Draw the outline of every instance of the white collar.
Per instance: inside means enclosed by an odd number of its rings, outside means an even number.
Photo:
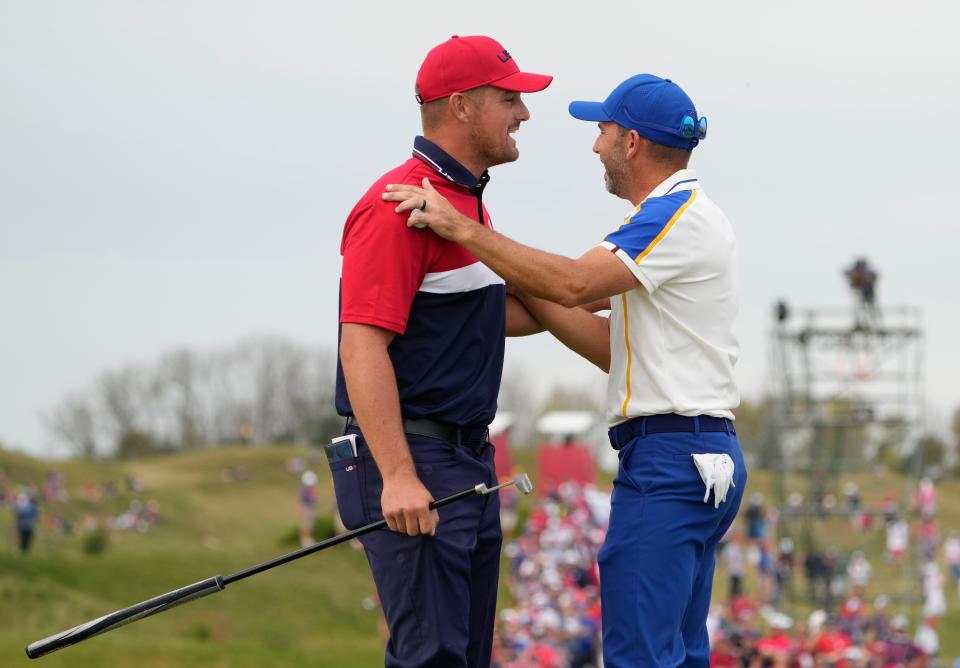
[[[646,199],[664,196],[671,193],[681,191],[699,189],[699,184],[697,175],[695,170],[691,169],[683,169],[677,171],[662,182],[648,195]]]
[[[637,213],[641,208],[643,203],[652,198],[659,197],[682,191],[696,190],[700,188],[698,178],[695,170],[691,169],[683,169],[677,171],[662,182],[652,191],[647,196],[643,201],[634,208],[628,219]]]

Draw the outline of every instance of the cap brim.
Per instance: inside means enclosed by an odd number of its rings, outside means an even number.
[[[553,76],[539,74],[520,72],[516,72],[496,81],[490,82],[489,85],[511,91],[532,93],[541,91],[548,87],[553,80]]]
[[[601,102],[583,101],[572,101],[569,106],[569,111],[570,115],[579,120],[598,122],[611,121],[610,116],[604,110]]]

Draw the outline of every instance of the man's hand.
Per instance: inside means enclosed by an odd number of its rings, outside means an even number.
[[[439,515],[436,509],[430,510],[429,505],[434,499],[430,493],[413,472],[400,474],[385,479],[381,499],[381,506],[383,515],[389,529],[413,536],[424,534],[434,535],[439,522]]]
[[[423,188],[404,184],[390,184],[386,186],[386,192],[382,194],[383,200],[401,202],[394,210],[398,213],[409,211],[408,227],[429,227],[441,237],[458,242],[462,241],[463,235],[477,225],[477,221],[472,220],[461,214],[441,195],[433,188],[428,178],[423,178]]]

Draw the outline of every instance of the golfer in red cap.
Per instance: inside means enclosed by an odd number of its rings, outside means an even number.
[[[428,508],[431,500],[480,483],[495,484],[494,459],[486,428],[494,417],[501,376],[505,335],[524,335],[541,329],[517,299],[506,295],[504,281],[458,244],[407,226],[406,217],[379,196],[388,183],[419,184],[428,177],[455,209],[476,223],[492,227],[482,199],[492,166],[514,161],[520,156],[513,134],[531,116],[520,95],[545,89],[553,77],[521,72],[510,52],[489,36],[454,37],[430,50],[417,75],[416,97],[421,109],[423,136],[416,137],[411,158],[376,181],[348,215],[343,233],[337,411],[347,419],[343,435],[355,435],[356,456],[331,464],[339,511],[348,529],[384,518],[392,531],[373,532],[362,538],[390,631],[385,664],[391,667],[481,667],[490,663],[501,541],[498,496],[488,495],[442,509],[442,517]]]

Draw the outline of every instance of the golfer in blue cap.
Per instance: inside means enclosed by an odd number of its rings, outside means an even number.
[[[604,656],[606,668],[670,666],[709,668],[709,642],[706,628],[717,545],[738,512],[747,474],[732,419],[740,398],[732,371],[740,350],[733,331],[739,298],[735,236],[726,216],[701,188],[697,174],[687,167],[692,150],[707,136],[707,122],[684,91],[670,80],[643,73],[620,83],[603,102],[572,102],[569,111],[576,118],[598,123],[599,134],[592,148],[602,162],[607,191],[632,203],[632,210],[597,246],[576,260],[524,246],[459,214],[424,180],[423,187],[389,186],[384,199],[400,202],[397,211],[411,211],[408,225],[428,226],[440,236],[458,242],[509,283],[533,315],[560,340],[609,374],[607,396],[610,444],[619,452],[619,470],[614,483],[609,529],[600,555]],[[593,314],[597,300],[609,300],[610,317]]]

